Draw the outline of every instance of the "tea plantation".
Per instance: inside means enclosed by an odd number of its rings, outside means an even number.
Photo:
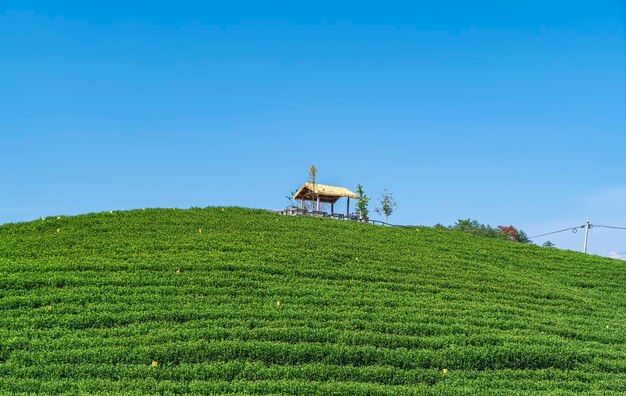
[[[626,262],[428,228],[393,228],[321,219],[284,217],[267,212],[235,208],[184,209],[153,209],[47,218],[27,223],[0,225],[0,394],[308,394],[331,395],[510,395],[626,394]]]

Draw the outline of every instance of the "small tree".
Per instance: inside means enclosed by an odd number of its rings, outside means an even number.
[[[532,243],[532,241],[523,230],[519,229],[518,230],[518,240],[517,240],[519,243],[530,244]]]
[[[511,225],[507,226],[498,226],[498,230],[503,233],[507,236],[509,240],[516,242],[523,243],[527,244],[532,242],[528,237],[524,231],[518,229]]]
[[[293,207],[297,207],[298,206],[296,200],[295,202],[294,197],[297,191],[292,191],[284,198],[287,199],[289,202],[289,206],[288,204],[287,208]]]
[[[311,190],[312,190],[314,194],[313,198],[317,201],[316,184],[317,169],[314,164],[309,167],[308,176],[308,180],[306,181],[312,185]],[[316,201],[316,203],[312,204],[311,206],[316,210],[320,210],[319,206]]]
[[[542,246],[548,248],[554,248],[557,246],[554,243],[549,240],[545,241],[547,242],[544,242]]]
[[[395,201],[391,192],[385,189],[382,194],[379,203],[381,205],[374,210],[380,215],[385,217],[385,222],[388,223],[388,218],[394,211],[397,205]]]
[[[317,168],[314,166],[316,165],[311,165],[308,172],[308,183],[311,183],[314,188],[316,184]]]
[[[361,218],[367,218],[369,211],[368,209],[369,199],[365,194],[363,188],[361,184],[358,184],[356,190],[358,197],[356,205],[355,213]]]
[[[498,225],[498,230],[503,233],[507,236],[509,240],[513,241],[517,241],[518,236],[518,232],[516,228],[511,225],[509,226],[504,226],[500,225],[499,227]]]

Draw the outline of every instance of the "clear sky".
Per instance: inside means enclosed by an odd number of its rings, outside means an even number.
[[[456,219],[470,217],[491,225],[512,224],[532,235],[582,224],[588,216],[596,223],[626,226],[626,10],[625,1],[415,1],[399,2],[283,1],[279,2],[197,1],[2,1],[0,7],[0,224],[51,215],[146,207],[230,205],[280,209],[286,205],[285,195],[305,181],[308,165],[315,164],[319,170],[318,182],[353,187],[360,182],[374,199],[386,187],[393,191],[399,206],[390,221],[401,224],[452,224]],[[591,253],[626,252],[626,231],[592,230]],[[549,238],[565,249],[582,249],[582,234],[566,233]]]

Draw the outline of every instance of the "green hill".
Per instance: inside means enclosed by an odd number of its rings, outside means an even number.
[[[82,215],[0,226],[0,393],[77,394],[368,394],[470,394],[626,394],[626,262],[428,228],[392,228],[320,219],[284,217],[267,212],[233,208],[188,209],[154,209]]]

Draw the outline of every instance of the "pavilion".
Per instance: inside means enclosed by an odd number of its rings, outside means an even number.
[[[334,205],[339,199],[343,197],[347,198],[346,212],[346,216],[349,216],[350,208],[350,198],[358,199],[358,195],[351,191],[345,188],[320,184],[306,183],[294,194],[294,200],[301,200],[301,208],[303,211],[305,207],[304,202],[309,201],[315,202],[315,209],[319,212],[320,203],[331,203],[331,215],[334,214]]]

